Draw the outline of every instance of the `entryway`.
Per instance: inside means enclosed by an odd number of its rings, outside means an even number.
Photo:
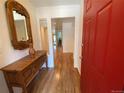
[[[52,34],[53,46],[54,58],[54,62],[55,68],[58,64],[58,62],[63,62],[62,57],[64,53],[66,55],[67,54],[71,55],[72,59],[73,60],[74,60],[73,56],[74,52],[74,48],[75,32],[75,17],[70,17],[66,18],[52,18]]]

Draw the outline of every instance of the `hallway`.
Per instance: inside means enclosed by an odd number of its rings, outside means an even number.
[[[72,54],[68,53],[67,54],[63,54],[63,62],[60,62],[59,59],[60,58],[62,57],[58,57],[57,64],[59,65],[55,65],[57,66],[53,69],[48,69],[50,70],[43,69],[41,70],[39,75],[35,80],[34,82],[36,83],[32,84],[34,88],[33,87],[33,92],[31,93],[80,93],[80,76],[78,72],[78,70],[73,67],[73,63]]]
[[[124,93],[124,17],[124,0],[0,0],[0,23],[0,63],[0,93]]]

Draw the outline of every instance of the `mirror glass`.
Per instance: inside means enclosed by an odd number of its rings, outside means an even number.
[[[29,39],[27,29],[26,20],[25,16],[22,15],[15,11],[13,11],[14,22],[16,30],[17,38],[18,41],[27,41]]]

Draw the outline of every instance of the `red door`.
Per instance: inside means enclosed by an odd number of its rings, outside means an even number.
[[[81,87],[82,93],[124,93],[124,0],[85,0],[84,8],[84,22],[83,41],[82,54],[83,58],[82,62],[82,66],[81,71],[82,69],[81,76]]]

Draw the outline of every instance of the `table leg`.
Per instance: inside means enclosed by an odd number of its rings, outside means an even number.
[[[7,76],[7,73],[5,71],[4,74],[6,81],[9,91],[9,93],[14,93],[12,86],[9,82],[8,80],[9,80]]]
[[[46,67],[48,70],[48,58],[46,61]]]

